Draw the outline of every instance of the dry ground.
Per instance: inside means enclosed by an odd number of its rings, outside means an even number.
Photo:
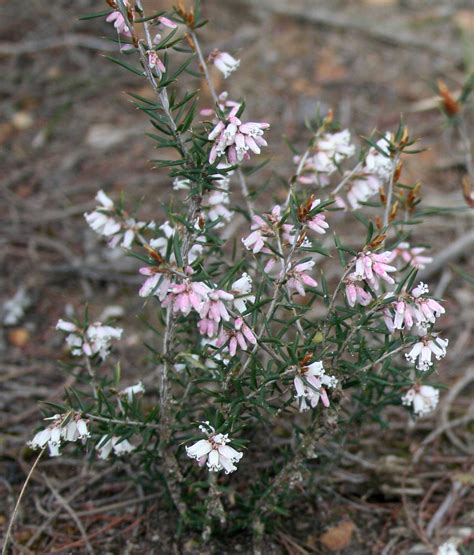
[[[96,39],[109,31],[103,22],[78,22],[79,14],[102,9],[102,3],[91,0],[0,2],[1,121],[0,126],[0,255],[3,302],[24,286],[32,303],[19,325],[0,330],[2,431],[0,465],[2,499],[0,525],[4,526],[33,459],[24,446],[40,418],[37,400],[59,398],[67,380],[55,362],[63,356],[61,340],[53,326],[68,306],[79,310],[89,301],[96,315],[108,306],[121,305],[126,309],[121,321],[127,332],[119,353],[129,383],[148,365],[140,345],[145,332],[135,316],[142,305],[136,293],[136,264],[130,259],[115,260],[85,225],[81,214],[92,207],[94,194],[100,187],[113,194],[125,189],[131,202],[143,202],[142,215],[159,220],[155,202],[165,200],[170,182],[146,163],[156,155],[144,134],[148,124],[132,110],[124,91],[140,92],[141,84],[105,60],[102,53],[109,44]],[[469,46],[474,16],[466,1],[391,0],[314,1],[292,0],[203,0],[204,9],[211,22],[205,40],[206,47],[236,50],[242,59],[238,77],[228,81],[234,96],[247,96],[250,115],[273,123],[270,135],[272,162],[251,184],[255,188],[271,175],[288,175],[292,170],[291,157],[282,134],[301,146],[305,143],[304,121],[318,105],[334,108],[341,123],[360,134],[396,127],[400,114],[427,150],[406,166],[407,178],[423,182],[424,202],[427,206],[464,207],[460,185],[464,169],[461,148],[452,132],[445,129],[433,97],[433,83],[441,76],[454,90],[459,89],[474,59]],[[328,455],[338,459],[333,472],[294,512],[268,544],[268,553],[304,554],[340,552],[347,555],[413,553],[427,535],[435,545],[451,536],[465,538],[466,553],[474,553],[474,499],[472,467],[472,429],[466,423],[450,428],[448,420],[465,416],[472,401],[473,358],[472,327],[472,291],[456,270],[469,271],[469,246],[428,276],[435,292],[446,299],[447,313],[440,326],[452,343],[448,358],[441,365],[440,380],[459,394],[445,397],[444,404],[435,416],[412,425],[405,414],[394,411],[390,431],[367,426],[341,450],[327,444]],[[81,458],[43,461],[29,488],[14,531],[15,553],[86,553],[85,539],[57,496],[65,497],[81,520],[95,553],[250,553],[248,534],[202,545],[198,537],[175,539],[170,515],[140,497],[157,493],[134,491],[123,479],[130,470],[125,463],[111,475],[107,466],[89,466]],[[472,228],[472,216],[465,212],[431,218],[425,223],[423,240],[429,243],[436,258]],[[347,223],[346,235],[349,242],[353,230]],[[162,6],[159,0],[149,0],[148,5]],[[203,85],[202,104],[209,102]]]

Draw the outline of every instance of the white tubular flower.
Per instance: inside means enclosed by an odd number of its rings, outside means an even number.
[[[135,450],[135,446],[131,444],[127,439],[121,440],[120,437],[114,436],[110,437],[106,435],[104,435],[97,444],[96,449],[98,452],[98,457],[103,460],[107,460],[112,451],[117,456],[121,456],[129,453]]]
[[[96,210],[89,214],[85,212],[84,216],[87,222],[94,231],[100,235],[108,237],[113,236],[121,230],[121,225],[113,216],[115,208],[114,202],[106,195],[104,191],[100,190],[94,199],[101,205],[96,208]]]
[[[176,190],[188,190],[190,189],[191,181],[188,179],[180,177],[176,177],[173,182],[173,189]]]
[[[351,138],[350,131],[348,129],[334,133],[324,133],[317,141],[316,147],[319,153],[324,153],[326,157],[330,160],[333,165],[333,172],[336,168],[335,164],[340,164],[343,160],[352,156],[355,152],[355,147],[351,142]],[[321,171],[327,171],[327,167]],[[324,160],[324,156],[320,159]]]
[[[321,361],[316,361],[308,365],[300,367],[294,378],[294,384],[296,392],[296,397],[299,403],[299,408],[301,412],[309,409],[307,402],[308,400],[311,408],[315,408],[318,404],[320,399],[326,409],[330,404],[329,399],[325,388],[333,388],[337,386],[338,381],[334,376],[326,375],[325,370]]]
[[[109,239],[108,245],[112,248],[120,246],[126,249],[130,249],[136,236],[142,231],[147,228],[154,229],[156,223],[152,222],[143,222],[137,221],[133,218],[126,217],[126,215],[116,209],[113,201],[101,190],[96,194],[95,200],[101,204],[91,213],[85,213],[84,216],[88,224],[96,233]]]
[[[439,390],[429,385],[414,385],[409,391],[402,396],[402,404],[406,406],[412,406],[414,414],[418,416],[424,416],[432,412],[436,407],[439,401]]]
[[[236,309],[241,313],[245,312],[247,309],[247,302],[254,303],[255,301],[255,295],[250,294],[252,287],[252,278],[245,272],[239,279],[232,283],[231,288],[231,292],[234,296],[233,302]]]
[[[367,173],[375,175],[385,182],[386,182],[390,179],[394,166],[394,161],[391,159],[389,147],[390,139],[390,133],[386,133],[385,136],[376,143],[378,150],[376,148],[372,148],[369,150],[365,160],[365,169]]]
[[[120,339],[123,332],[123,328],[115,328],[111,326],[104,326],[99,321],[87,327],[86,333],[87,343],[90,347],[92,354],[98,354],[104,360],[109,355],[112,339]]]
[[[85,439],[89,438],[91,434],[90,433],[87,426],[87,421],[82,418],[78,418],[76,421],[77,435],[78,433],[78,439]]]
[[[240,60],[236,59],[227,52],[214,51],[211,55],[213,59],[213,62],[216,68],[223,74],[226,80],[234,71],[236,71],[240,64]]]
[[[159,228],[162,232],[163,236],[151,240],[149,245],[164,257],[166,257],[168,246],[168,242],[172,241],[176,232],[176,228],[170,225],[169,221],[165,221]],[[193,264],[200,256],[203,250],[203,246],[198,242],[206,240],[203,236],[200,236],[192,246],[188,254],[188,260],[189,264]],[[176,263],[176,259],[173,250],[170,256],[170,263]]]
[[[433,364],[432,357],[433,353],[438,361],[446,356],[446,349],[448,345],[448,340],[435,336],[423,336],[419,342],[414,345],[409,353],[405,354],[405,356],[409,362],[416,363],[416,368],[421,371],[428,371]]]
[[[10,326],[17,325],[21,320],[24,317],[26,309],[28,309],[31,304],[31,299],[24,287],[20,287],[16,292],[14,296],[3,304],[3,313],[2,318],[4,326]]]
[[[436,552],[436,555],[460,555],[460,553],[454,543],[450,541],[447,541],[440,546]]]
[[[33,449],[42,449],[48,446],[50,457],[56,457],[61,455],[59,448],[63,442],[75,442],[79,439],[84,440],[90,437],[90,433],[88,429],[87,422],[79,413],[57,414],[52,417],[47,418],[44,420],[52,420],[52,423],[46,428],[36,433],[32,440],[26,444]],[[64,425],[64,421],[69,418],[68,422]]]
[[[85,355],[89,357],[99,354],[104,361],[110,351],[112,339],[120,339],[123,331],[121,328],[115,328],[111,326],[103,325],[99,322],[93,323],[84,330],[80,329],[73,323],[60,319],[56,325],[56,329],[69,333],[66,339],[66,343],[70,349],[73,356],[78,356]]]
[[[78,331],[79,331],[77,326],[71,322],[66,321],[62,319],[59,319],[56,325],[56,329],[62,331],[70,333],[74,333]]]
[[[214,226],[215,229],[223,227],[225,222],[229,222],[233,219],[234,212],[228,209],[227,207],[230,203],[230,198],[229,193],[225,190],[213,190],[203,199],[202,208],[207,220],[211,222],[216,222]],[[223,182],[224,185],[227,189],[228,185]]]
[[[203,425],[199,427],[202,432],[208,436],[207,439],[202,439],[198,441],[190,447],[185,447],[188,457],[197,460],[201,467],[207,462],[208,469],[212,472],[217,472],[223,469],[226,474],[234,472],[237,468],[234,463],[238,463],[244,454],[227,445],[230,441],[228,434],[216,433],[215,429],[207,421]]]
[[[61,432],[64,440],[70,442],[76,442],[79,437],[79,432],[77,424],[75,420],[71,419],[66,425],[62,427]],[[90,434],[86,436],[87,438]]]
[[[353,210],[360,208],[362,202],[366,202],[373,196],[379,192],[379,190],[382,185],[378,177],[370,174],[363,174],[356,177],[349,182],[348,187],[347,199],[350,205]]]
[[[51,428],[46,428],[39,431],[35,435],[31,441],[27,442],[27,445],[33,449],[43,448],[49,441],[51,437]]]
[[[323,187],[328,185],[330,181],[329,177],[338,169],[338,165],[342,163],[347,158],[352,157],[355,151],[355,146],[350,142],[351,138],[349,130],[345,130],[335,133],[325,133],[318,138],[315,145],[315,151],[312,155],[307,156],[297,180],[306,185],[317,185]],[[301,156],[295,156],[294,161],[298,166],[301,162]]]
[[[129,402],[133,402],[132,401],[134,397],[141,393],[145,393],[145,388],[141,380],[138,383],[128,387],[120,391],[120,395],[122,396],[126,396],[127,397]]]

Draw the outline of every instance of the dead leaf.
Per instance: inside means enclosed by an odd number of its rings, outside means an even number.
[[[321,543],[328,549],[332,551],[338,551],[344,549],[350,544],[353,533],[355,529],[355,524],[349,520],[343,520],[338,524],[328,529],[320,538]]]
[[[8,335],[8,339],[11,344],[17,347],[21,348],[25,346],[28,342],[30,335],[28,330],[24,328],[16,328],[9,331]]]

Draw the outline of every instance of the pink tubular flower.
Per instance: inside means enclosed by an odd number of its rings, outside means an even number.
[[[199,319],[198,328],[201,335],[204,335],[210,338],[214,337],[217,333],[218,327],[218,322],[209,318]]]
[[[419,324],[421,325],[429,323],[434,323],[436,319],[446,312],[445,311],[444,307],[434,299],[421,296],[429,293],[429,289],[427,285],[421,282],[411,292],[414,299],[415,305],[418,310],[416,315]]]
[[[158,54],[155,50],[149,50],[148,53],[148,63],[151,69],[155,69],[160,73],[164,73],[166,72],[166,68],[165,66],[159,57]]]
[[[199,314],[210,290],[208,286],[201,282],[193,282],[186,280],[179,284],[172,285],[169,289],[162,303],[162,307],[173,306],[173,312],[180,312],[186,316],[188,316],[192,308]]]
[[[300,411],[304,411],[309,409],[307,402],[308,400],[312,409],[318,405],[320,398],[326,409],[330,404],[327,393],[326,388],[334,388],[337,384],[337,379],[332,376],[326,375],[325,370],[321,361],[316,361],[306,366],[300,368],[294,378],[294,385],[296,392],[296,397],[299,402]]]
[[[289,278],[287,284],[289,290],[296,290],[301,296],[305,296],[306,293],[304,287],[305,285],[311,287],[316,287],[318,284],[313,278],[306,273],[306,272],[311,270],[315,264],[314,260],[310,260],[305,262],[298,264],[289,270],[288,275]]]
[[[410,329],[414,324],[426,330],[430,324],[433,324],[438,317],[445,313],[444,307],[437,301],[431,298],[423,296],[429,293],[428,286],[422,282],[409,293],[405,293],[389,307],[385,307],[385,320],[388,328],[391,333],[397,329]],[[393,318],[390,309],[394,311]]]
[[[361,252],[356,259],[355,264],[355,271],[353,275],[355,280],[366,280],[370,285],[376,289],[379,287],[379,277],[390,284],[395,284],[394,280],[389,274],[389,272],[393,272],[397,269],[387,263],[392,253],[389,251],[379,254],[368,251],[366,252]]]
[[[253,222],[250,235],[243,239],[242,242],[247,250],[251,250],[255,254],[259,253],[264,247],[264,237],[271,237],[275,235],[275,232],[272,226],[280,222],[281,207],[277,205],[273,208],[271,213],[267,215],[269,223],[260,216],[256,215],[253,216]]]
[[[247,350],[247,341],[251,344],[255,345],[257,343],[257,339],[251,329],[247,326],[242,318],[238,317],[234,323],[234,330],[226,330],[222,329],[216,343],[217,347],[221,347],[228,342],[229,344],[229,354],[233,357],[236,353],[238,345],[243,350]]]
[[[107,16],[106,21],[109,23],[113,23],[117,33],[121,34],[126,37],[132,37],[130,30],[122,14],[119,10],[115,10]],[[125,0],[124,4],[127,5],[127,3]]]
[[[421,254],[426,250],[424,247],[411,247],[409,243],[405,242],[401,242],[397,247],[392,250],[391,259],[388,261],[391,262],[398,257],[402,258],[404,262],[418,269],[423,269],[433,261],[432,257],[425,256]]]
[[[306,222],[307,226],[312,230],[319,234],[325,234],[327,229],[329,228],[329,224],[326,221],[326,215],[319,213],[313,216],[309,216]],[[319,199],[315,199],[311,204],[310,208],[310,212],[316,208],[322,201]]]
[[[370,294],[366,292],[363,288],[356,284],[352,278],[353,274],[350,274],[346,282],[346,298],[348,303],[352,308],[357,303],[363,306],[367,306],[371,302],[372,298]]]
[[[166,27],[172,29],[173,29],[177,28],[177,24],[168,18],[164,16],[159,16],[158,19],[160,26]]]
[[[209,292],[199,312],[202,319],[209,319],[218,323],[222,320],[228,321],[230,317],[223,301],[232,301],[235,297],[231,294],[222,290],[214,290]]]
[[[158,268],[152,267],[143,267],[139,269],[140,274],[148,277],[143,284],[139,291],[139,296],[143,297],[147,297],[153,294],[155,294],[162,302],[166,296],[171,285],[171,280],[166,276],[159,272]]]

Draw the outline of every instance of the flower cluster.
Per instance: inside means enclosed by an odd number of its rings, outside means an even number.
[[[303,365],[299,367],[294,378],[294,385],[296,392],[296,397],[298,401],[300,411],[305,411],[310,408],[315,408],[318,404],[320,399],[325,407],[329,407],[330,403],[326,388],[336,388],[338,381],[334,376],[327,375],[321,361],[315,361],[308,365]]]
[[[50,425],[36,433],[32,440],[27,444],[33,449],[42,449],[48,446],[50,457],[56,457],[61,455],[59,448],[63,442],[75,442],[78,440],[85,440],[90,437],[90,433],[88,429],[88,421],[82,417],[80,413],[69,413],[64,415],[58,414],[46,419],[52,421]]]
[[[96,233],[109,239],[108,244],[112,248],[120,246],[126,249],[130,249],[135,239],[146,229],[155,229],[155,222],[141,222],[129,217],[121,211],[117,209],[113,201],[101,190],[96,194],[96,201],[101,204],[93,212],[83,214],[89,225]]]
[[[166,67],[160,58],[157,51],[153,49],[149,49],[147,53],[149,66],[152,70],[156,70],[159,74],[166,73]],[[168,18],[163,16],[159,16],[156,20],[157,26],[160,31],[167,28],[170,29],[176,29],[177,27],[176,23],[175,23]],[[157,33],[153,39],[153,45],[159,45],[162,39],[161,33]]]
[[[444,543],[437,550],[435,555],[460,555],[460,553],[456,546],[453,542],[449,541]]]
[[[376,147],[371,147],[362,163],[359,170],[345,173],[343,178],[347,180],[347,201],[353,210],[360,208],[362,203],[366,202],[373,196],[378,193],[389,180],[394,170],[394,162],[391,157],[389,148],[390,140],[390,134],[387,134],[376,143]],[[342,197],[338,195],[337,199],[339,206],[346,208],[346,203]]]
[[[351,274],[348,277],[351,282],[365,280],[373,289],[378,290],[380,285],[380,280],[382,280],[389,284],[395,284],[394,280],[389,274],[396,271],[396,268],[388,264],[391,254],[389,251],[377,254],[370,251],[366,251],[358,254],[357,258],[355,260],[355,271]]]
[[[199,428],[201,432],[208,437],[198,441],[190,447],[186,446],[186,452],[189,457],[198,461],[200,466],[206,464],[210,472],[217,472],[223,469],[226,474],[234,472],[237,468],[234,463],[238,463],[244,454],[236,450],[229,445],[230,441],[228,434],[216,433],[216,431],[208,422],[204,422]]]
[[[109,457],[112,452],[117,456],[121,456],[129,453],[136,449],[127,439],[122,439],[116,436],[108,436],[106,435],[101,438],[96,446],[98,453],[99,458],[105,460]]]
[[[351,136],[349,130],[345,130],[335,133],[324,133],[316,139],[312,153],[305,157],[295,156],[293,161],[298,165],[302,164],[298,177],[299,182],[306,185],[316,185],[324,187],[328,185],[330,181],[330,176],[337,171],[340,165],[344,160],[353,156],[355,152],[355,147],[351,142]]]
[[[224,227],[226,223],[231,221],[234,215],[233,211],[229,209],[230,201],[229,187],[230,183],[230,179],[234,172],[228,164],[223,163],[219,163],[216,168],[224,173],[218,173],[210,176],[214,188],[204,194],[201,205],[202,214],[205,219],[212,224],[213,229]],[[189,190],[191,184],[190,180],[176,178],[173,183],[174,190]],[[195,243],[191,250],[189,262],[192,263],[193,250],[201,245]]]
[[[174,313],[180,313],[187,317],[194,310],[200,317],[197,325],[200,335],[216,339],[216,346],[221,347],[229,342],[229,353],[234,356],[238,344],[243,350],[247,348],[246,340],[252,344],[257,342],[254,334],[241,317],[235,319],[232,330],[222,328],[219,334],[219,329],[224,323],[231,320],[228,308],[232,303],[239,312],[245,312],[248,302],[254,302],[255,296],[250,293],[252,282],[249,274],[244,274],[231,285],[231,292],[223,290],[205,283],[191,280],[192,270],[189,269],[190,277],[184,279],[179,277],[177,283],[172,283],[168,277],[161,276],[159,268],[149,267],[140,268],[140,273],[149,276],[139,291],[141,296],[157,295],[163,307],[170,307]]]
[[[405,292],[395,301],[384,309],[384,319],[388,330],[392,333],[396,330],[400,330],[404,329],[408,330],[415,326],[425,331],[427,330],[428,326],[435,323],[436,319],[445,313],[445,309],[439,302],[432,298],[427,296],[429,292],[428,286],[422,282],[409,293]]]
[[[432,359],[433,354],[438,361],[446,356],[446,351],[448,344],[448,340],[433,334],[422,336],[418,342],[414,344],[414,345],[409,353],[405,354],[407,360],[412,363],[415,363],[417,369],[424,372],[429,370],[433,364]]]
[[[56,325],[56,329],[67,333],[66,342],[73,356],[79,356],[84,355],[88,357],[92,357],[98,354],[102,360],[107,358],[110,352],[112,339],[120,339],[123,332],[122,328],[117,328],[97,322],[89,325],[84,329],[71,322],[60,319]]]
[[[436,407],[439,401],[439,391],[433,387],[428,385],[413,385],[402,397],[402,404],[406,406],[412,406],[414,414],[418,416],[424,416],[432,412]]]
[[[423,247],[411,247],[408,242],[400,242],[391,252],[391,256],[389,262],[391,262],[399,258],[405,263],[420,270],[423,269],[432,262],[433,258],[422,254],[426,249]]]
[[[162,232],[162,236],[152,239],[149,243],[150,247],[155,250],[164,258],[170,250],[169,262],[172,264],[176,264],[176,260],[174,252],[168,247],[172,246],[175,235],[178,231],[175,227],[170,224],[169,221],[165,221],[158,229]],[[193,264],[198,259],[202,252],[204,247],[199,243],[205,239],[202,237],[198,237],[188,253],[188,263]]]
[[[209,163],[214,164],[216,160],[225,157],[228,163],[234,165],[240,163],[245,159],[251,158],[249,152],[256,154],[260,154],[261,148],[267,146],[267,141],[263,138],[264,130],[269,128],[270,124],[262,122],[249,122],[243,123],[237,116],[241,106],[237,105],[232,108],[224,121],[219,121],[208,135],[208,140],[214,143],[211,149],[209,157]]]

